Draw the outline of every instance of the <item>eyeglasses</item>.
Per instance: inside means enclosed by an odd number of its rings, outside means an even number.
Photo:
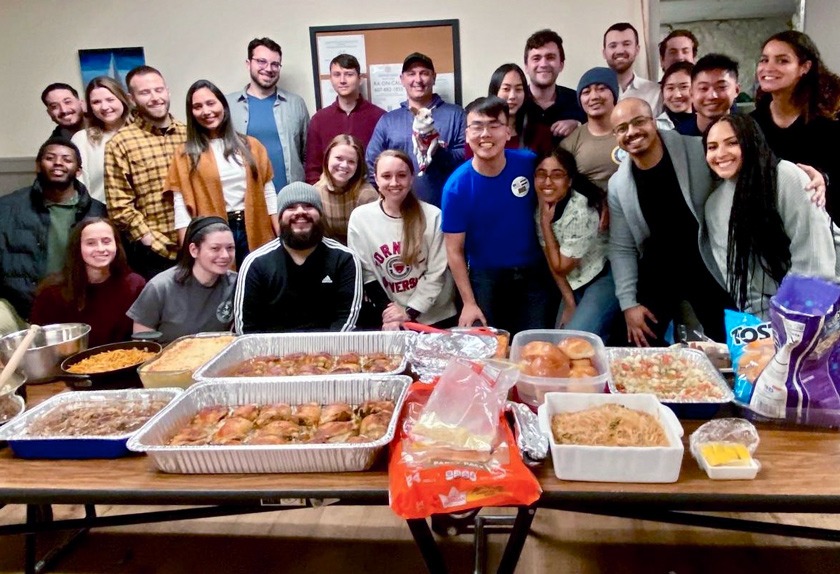
[[[561,170],[553,170],[549,172],[545,170],[536,170],[534,177],[535,181],[544,181],[549,178],[553,182],[559,182],[563,181],[568,178],[568,172]]]
[[[281,62],[269,62],[268,60],[261,58],[252,58],[251,61],[256,63],[260,69],[268,67],[272,70],[278,71],[282,66]]]
[[[635,129],[641,128],[653,119],[649,116],[638,116],[633,118],[628,122],[620,124],[612,130],[614,135],[619,136],[623,136],[627,134],[631,126]]]
[[[495,121],[485,122],[476,122],[470,123],[467,127],[468,131],[475,134],[479,134],[483,133],[485,129],[491,132],[495,132],[507,125],[496,120]]]

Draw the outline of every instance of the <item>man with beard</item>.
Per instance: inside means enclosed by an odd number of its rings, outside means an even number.
[[[361,265],[353,252],[336,241],[324,237],[323,208],[318,191],[311,185],[296,181],[282,189],[278,197],[278,210],[280,221],[280,237],[247,255],[240,271],[234,301],[235,329],[237,333],[324,331],[349,331],[355,328],[363,296]]]
[[[84,128],[84,115],[83,102],[79,99],[77,90],[66,83],[53,83],[46,87],[41,94],[42,101],[46,107],[47,113],[56,125],[50,137],[61,137],[69,140],[77,132]]]
[[[614,24],[608,28],[604,35],[603,42],[603,55],[609,67],[616,72],[620,89],[619,100],[629,96],[645,100],[657,116],[661,113],[662,107],[660,87],[658,83],[639,77],[633,72],[633,65],[640,49],[637,29],[629,23],[623,22]]]
[[[81,157],[78,148],[69,140],[62,138],[51,138],[40,147],[36,159],[36,178],[33,185],[0,197],[0,298],[7,299],[21,317],[28,317],[36,285],[46,275],[60,271],[67,255],[67,245],[71,227],[85,217],[106,217],[105,205],[90,197],[86,188],[76,178],[81,172]]]
[[[280,190],[289,183],[304,180],[304,157],[309,119],[309,113],[303,100],[300,96],[277,87],[282,66],[282,51],[280,45],[268,38],[256,38],[249,43],[246,63],[251,81],[243,90],[226,95],[230,105],[231,120],[236,131],[256,138],[266,149],[274,171],[273,182],[276,190]]]
[[[122,128],[105,146],[105,195],[110,218],[124,235],[129,263],[134,270],[148,280],[158,273],[174,265],[177,252],[177,236],[174,226],[174,209],[171,195],[164,195],[164,186],[173,154],[186,140],[186,126],[178,121],[169,113],[170,93],[160,71],[144,65],[132,69],[126,77],[129,95],[135,107],[136,120]]]

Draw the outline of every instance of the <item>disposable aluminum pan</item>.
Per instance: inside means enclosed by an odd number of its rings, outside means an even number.
[[[672,409],[680,418],[697,419],[705,419],[712,418],[722,406],[734,400],[734,394],[721,373],[716,369],[703,351],[686,348],[671,348],[607,348],[607,355],[609,359],[612,373],[616,373],[617,369],[613,365],[614,361],[629,357],[644,355],[668,354],[676,358],[684,359],[691,365],[702,370],[705,374],[720,390],[722,394],[721,398],[709,397],[702,399],[681,399],[658,397],[661,402]],[[609,381],[609,389],[611,393],[626,394],[617,389],[613,375]]]
[[[371,467],[381,450],[388,445],[395,435],[397,422],[411,378],[407,376],[355,375],[329,378],[319,377],[292,377],[282,383],[262,381],[245,381],[240,378],[197,383],[152,419],[129,441],[128,448],[133,451],[146,452],[159,470],[172,473],[279,473],[363,471]],[[344,402],[356,406],[369,399],[389,399],[395,402],[395,413],[384,436],[370,443],[336,444],[241,445],[167,446],[167,442],[204,407],[219,405],[231,406],[246,404],[265,405],[275,403],[299,404],[310,402],[325,404]]]
[[[31,436],[26,430],[40,417],[57,408],[82,405],[87,406],[118,401],[171,400],[183,391],[172,387],[160,389],[139,389],[67,392],[56,395],[10,421],[0,429],[0,441],[7,440],[15,455],[24,458],[66,459],[115,458],[129,454],[126,444],[128,440],[136,431],[116,435],[64,436]]]
[[[249,359],[261,356],[274,356],[278,357],[294,353],[328,353],[335,355],[354,352],[360,354],[381,353],[404,356],[398,368],[390,372],[377,374],[395,375],[404,373],[408,364],[405,355],[407,343],[415,334],[410,332],[388,331],[383,332],[259,334],[240,336],[224,350],[194,373],[193,378],[197,381],[211,381],[230,378],[239,381],[262,381],[277,380],[278,376],[256,377],[227,377],[229,369]],[[322,378],[334,378],[338,375],[312,375]]]

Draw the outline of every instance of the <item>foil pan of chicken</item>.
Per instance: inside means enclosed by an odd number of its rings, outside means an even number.
[[[174,473],[279,473],[364,471],[371,467],[379,454],[394,437],[399,416],[411,378],[407,376],[369,375],[345,375],[332,377],[294,377],[281,384],[270,381],[249,381],[238,378],[202,382],[193,386],[145,425],[128,443],[129,450],[147,453],[159,471]]]
[[[414,332],[385,332],[311,333],[256,334],[240,336],[224,350],[194,373],[195,381],[210,381],[233,378],[243,381],[266,381],[295,376],[317,376],[330,377],[362,374],[395,375],[404,373],[407,367],[406,352],[408,341],[416,335]]]

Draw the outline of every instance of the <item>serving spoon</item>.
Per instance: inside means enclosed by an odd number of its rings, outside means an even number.
[[[4,397],[8,394],[14,393],[19,387],[23,385],[26,379],[22,378],[20,382],[11,382],[12,375],[13,375],[38,332],[41,330],[41,326],[32,324],[28,331],[11,356],[7,364],[0,375],[0,397]]]

